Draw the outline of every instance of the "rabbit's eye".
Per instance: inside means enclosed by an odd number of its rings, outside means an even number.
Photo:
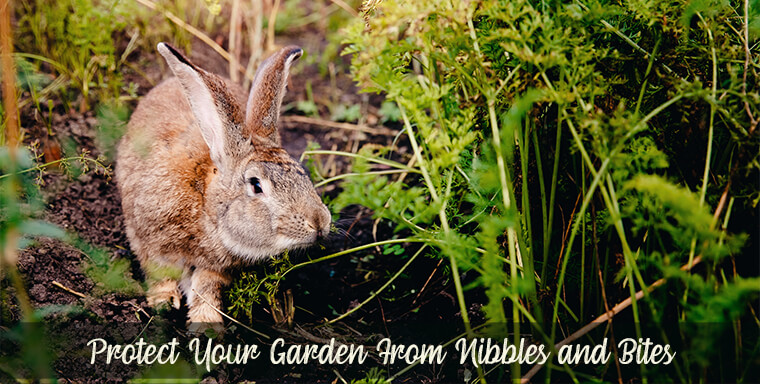
[[[251,177],[249,180],[250,185],[253,187],[253,192],[256,194],[264,193],[261,186],[260,181],[257,177]]]

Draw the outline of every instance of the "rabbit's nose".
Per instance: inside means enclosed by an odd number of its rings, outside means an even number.
[[[330,230],[331,216],[328,209],[323,205],[322,209],[317,211],[315,215],[314,220],[315,226],[317,230],[317,238],[323,238],[327,236]]]

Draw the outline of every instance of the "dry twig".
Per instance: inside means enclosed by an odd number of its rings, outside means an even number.
[[[58,282],[59,281],[54,280],[51,284],[65,291],[81,298],[86,298],[87,296],[79,292],[69,288],[65,286]]]

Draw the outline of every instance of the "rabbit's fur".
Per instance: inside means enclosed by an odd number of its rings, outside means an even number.
[[[284,48],[262,63],[255,77],[247,102],[243,91],[239,86],[197,67],[171,46],[161,43],[157,49],[166,60],[175,76],[159,84],[142,99],[132,116],[125,135],[119,146],[115,178],[121,194],[127,237],[145,272],[149,287],[148,300],[153,305],[167,302],[178,308],[182,291],[188,302],[190,327],[221,327],[220,289],[231,281],[228,272],[231,268],[280,254],[285,250],[308,246],[330,231],[331,217],[302,166],[281,148],[277,122],[290,64],[303,54],[300,48],[291,46]]]

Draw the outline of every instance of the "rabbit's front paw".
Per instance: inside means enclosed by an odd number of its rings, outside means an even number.
[[[187,326],[189,334],[194,336],[201,335],[205,335],[209,337],[214,338],[224,333],[224,327],[222,323],[191,322],[188,321]],[[214,334],[209,334],[207,330],[212,330]]]
[[[212,329],[216,335],[222,334],[224,330],[223,320],[221,315],[210,305],[206,304],[201,304],[191,309],[188,314],[189,318],[187,324],[188,330],[190,333],[201,334],[206,333],[207,329]]]
[[[181,294],[178,288],[178,283],[176,280],[166,279],[150,287],[150,288],[147,294],[147,301],[150,306],[156,308],[161,307],[166,305],[178,309],[180,308]]]

